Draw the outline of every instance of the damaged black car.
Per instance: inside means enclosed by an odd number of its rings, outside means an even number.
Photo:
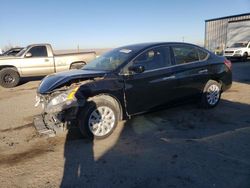
[[[36,105],[42,105],[43,109],[43,114],[34,118],[34,124],[40,133],[52,135],[61,130],[75,125],[79,126],[81,132],[86,136],[93,137],[101,139],[111,135],[120,120],[127,119],[134,115],[156,110],[169,104],[173,104],[192,99],[197,99],[201,105],[206,108],[210,108],[214,107],[219,103],[222,92],[230,88],[232,83],[231,62],[224,57],[220,57],[196,45],[185,43],[146,43],[126,46],[114,49],[106,53],[89,63],[79,70],[72,70],[65,72],[49,75],[42,80],[37,91]]]

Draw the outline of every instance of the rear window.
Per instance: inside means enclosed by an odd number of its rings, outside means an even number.
[[[183,64],[192,62],[199,61],[199,56],[197,48],[192,46],[186,45],[176,45],[172,47],[174,55],[176,65],[177,64]]]
[[[200,61],[202,61],[206,60],[209,54],[208,53],[208,52],[203,51],[205,50],[199,49],[198,48],[199,57]]]

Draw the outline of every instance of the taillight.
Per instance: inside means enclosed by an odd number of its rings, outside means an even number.
[[[226,66],[230,69],[232,68],[232,64],[230,60],[226,59],[225,58],[224,62]]]

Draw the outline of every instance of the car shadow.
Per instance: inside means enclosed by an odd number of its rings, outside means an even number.
[[[117,129],[123,128],[114,144],[110,147],[112,140],[116,133],[103,140],[90,140],[82,139],[76,129],[69,130],[65,145],[64,155],[65,159],[64,172],[62,180],[61,187],[205,187],[224,187],[229,188],[240,187],[244,188],[250,186],[250,162],[249,158],[250,154],[250,118],[249,113],[250,109],[250,105],[225,100],[221,100],[220,104],[215,108],[207,110],[197,108],[195,104],[184,105],[144,115],[136,116],[122,124]],[[110,148],[102,153],[106,148]]]
[[[250,61],[246,62],[239,62],[233,63],[232,71],[233,81],[247,84],[250,84]]]
[[[92,174],[94,174],[94,168],[95,164],[93,150],[93,139],[86,139],[80,134],[80,130],[76,128],[72,128],[70,129],[69,129],[66,137],[66,141],[64,147],[64,155],[65,161],[64,168],[64,172],[60,187],[81,187],[88,184],[91,180]]]
[[[41,80],[46,76],[36,76],[32,77],[27,77],[21,78],[20,82],[19,82],[18,86],[23,85],[29,82],[33,81],[37,81]]]

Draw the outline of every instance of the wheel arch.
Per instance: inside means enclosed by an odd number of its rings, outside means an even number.
[[[203,87],[201,88],[203,88],[201,92],[203,92],[209,81],[215,81],[221,84],[222,86],[222,82],[223,83],[221,79],[216,77],[212,77],[212,78],[207,79],[205,83],[204,81]]]
[[[86,65],[87,63],[84,61],[73,61],[75,62],[71,62],[70,65],[69,69],[71,69],[73,65],[78,64]]]
[[[1,65],[0,67],[0,71],[1,70],[5,68],[11,68],[18,72],[19,73],[18,69],[17,68],[17,67],[10,65]]]
[[[217,81],[216,79],[209,79],[206,84],[202,92],[200,104],[201,107],[206,108],[212,108],[214,107],[219,103],[222,91],[222,86],[220,80]],[[212,102],[207,96],[212,94],[209,94],[208,90],[211,86],[215,84],[215,82],[217,86],[220,87],[220,90],[216,90],[218,91],[216,95],[218,95],[213,97],[217,99],[216,100],[214,104],[213,100],[212,98]]]
[[[121,103],[118,98],[111,94],[105,93],[102,93],[98,94],[94,96],[89,98],[88,100],[94,100],[98,98],[99,99],[105,99],[109,101],[114,104],[117,108],[118,110],[119,108],[119,120],[123,120],[124,116],[124,110]]]

